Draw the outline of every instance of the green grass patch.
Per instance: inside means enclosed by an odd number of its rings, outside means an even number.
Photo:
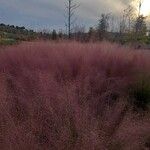
[[[10,45],[17,44],[17,41],[15,39],[7,38],[4,38],[0,39],[0,45]]]

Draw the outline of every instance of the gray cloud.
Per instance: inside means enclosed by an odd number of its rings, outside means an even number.
[[[0,21],[3,22],[10,23],[8,24],[24,25],[28,27],[35,28],[64,28],[64,24],[65,20],[64,15],[64,6],[65,0],[0,0],[0,17],[1,15]],[[96,23],[97,20],[101,13],[110,12],[116,15],[120,14],[124,8],[129,2],[129,0],[104,0],[106,1],[100,0],[74,0],[78,2],[80,6],[76,12],[76,15],[78,19],[78,23],[87,25],[88,26]]]

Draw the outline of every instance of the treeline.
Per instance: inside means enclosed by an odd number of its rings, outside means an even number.
[[[150,33],[147,27],[146,21],[146,17],[142,15],[133,18],[129,18],[133,15],[130,14],[126,15],[124,14],[122,19],[118,22],[113,18],[112,14],[102,14],[98,21],[97,20],[97,25],[93,27],[90,27],[88,31],[86,30],[85,26],[80,26],[78,25],[74,26],[70,34],[70,40],[75,40],[83,42],[96,41],[101,41],[105,40],[113,42],[115,42],[123,44],[134,44],[137,48],[142,45],[150,45]],[[61,31],[57,32],[56,30],[48,31],[44,30],[39,32],[35,32],[35,31],[27,29],[24,27],[22,27],[11,25],[0,24],[0,43],[1,45],[2,41],[6,41],[6,44],[10,42],[11,43],[22,41],[41,40],[63,40],[68,39],[68,33],[65,33]],[[117,22],[116,24],[113,22]]]
[[[13,39],[19,41],[23,41],[32,40],[36,38],[36,33],[32,30],[28,30],[24,27],[22,27],[11,25],[0,24],[0,37],[2,38],[9,39]]]
[[[119,15],[113,15],[112,13],[108,13],[102,14],[97,23],[94,27],[90,27],[88,32],[85,32],[84,28],[79,26],[75,27],[74,28],[75,23],[74,18],[75,11],[79,11],[77,9],[80,5],[75,1],[77,0],[66,0],[65,8],[66,20],[65,24],[66,26],[68,38],[69,40],[72,39],[83,41],[100,41],[105,40],[113,42],[118,42],[122,44],[132,44],[137,46],[142,45],[150,45],[150,32],[147,27],[147,16],[143,16],[141,12],[143,1],[141,0],[137,1],[136,4],[138,6],[133,6],[132,3],[133,1],[122,10]]]
[[[136,46],[137,48],[144,45],[150,45],[150,31],[148,30],[147,23],[147,18],[142,15],[137,16],[125,11],[122,17],[123,18],[114,18],[113,14],[108,13],[106,14],[102,14],[94,27],[90,27],[88,31],[87,31],[85,26],[81,26],[77,25],[72,28],[70,35],[68,33],[58,32],[55,30],[48,34],[47,32],[41,32],[41,37],[48,38],[54,40],[66,39],[75,40],[83,42],[96,41],[101,41],[105,40],[122,44],[131,44]]]
[[[64,38],[66,38],[64,37],[68,35],[66,35],[60,32],[61,33],[57,33],[56,30],[54,30],[51,32],[42,31],[40,32],[36,32],[33,30],[27,29],[23,26],[21,27],[12,25],[8,25],[1,23],[0,26],[0,45],[9,45],[17,43],[21,41],[25,41],[42,40],[40,39],[45,40],[56,40]]]
[[[144,15],[138,15],[140,16],[133,15],[133,17],[131,17],[132,15],[131,13],[127,14],[126,14],[127,12],[125,11],[122,18],[120,18],[119,22],[117,19],[115,20],[112,14],[108,13],[109,14],[102,14],[95,28],[91,27],[89,30],[89,38],[92,40],[100,40],[98,41],[106,40],[114,42],[118,42],[122,44],[128,44],[130,43],[135,44],[139,43],[140,44],[150,44],[150,32],[148,29],[147,24],[147,20],[146,22],[147,17],[142,16]]]

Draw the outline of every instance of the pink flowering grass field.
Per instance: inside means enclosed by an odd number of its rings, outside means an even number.
[[[75,42],[29,42],[14,46],[0,48],[0,150],[150,150],[150,70],[150,51],[142,50],[133,50],[129,48],[105,42],[101,43],[88,43],[84,44]]]

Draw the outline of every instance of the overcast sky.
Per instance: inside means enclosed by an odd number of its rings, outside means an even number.
[[[20,26],[24,26],[28,28],[37,29],[52,29],[54,28],[59,29],[63,29],[65,28],[64,23],[65,25],[64,8],[64,4],[66,0],[0,0],[0,22],[2,22],[8,24],[12,24]],[[123,10],[130,0],[73,0],[81,5],[80,6],[77,10],[76,13],[77,20],[76,24],[84,25],[88,27],[96,24],[99,17],[101,13],[109,12],[113,13],[117,15],[118,14]]]

